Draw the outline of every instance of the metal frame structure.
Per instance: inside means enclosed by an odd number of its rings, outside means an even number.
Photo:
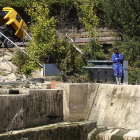
[[[82,67],[86,70],[91,70],[93,72],[94,82],[109,83],[107,82],[111,83],[115,83],[116,82],[113,72],[113,68],[112,66],[113,62],[108,60],[89,60],[88,63],[92,63],[95,65],[92,67]],[[123,61],[123,84],[127,85],[128,83],[128,61]]]

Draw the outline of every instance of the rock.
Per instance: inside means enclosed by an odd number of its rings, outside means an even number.
[[[51,87],[50,83],[42,83],[41,86],[42,89],[51,89]]]
[[[35,86],[37,85],[30,84],[29,87],[31,89],[41,89],[41,87],[39,86]]]
[[[1,62],[0,65],[1,70],[4,70],[9,72],[13,70],[14,71],[16,71],[17,68],[16,67],[13,63],[12,65],[12,62],[8,62],[8,64],[5,60],[4,62]],[[12,67],[12,68],[11,69],[11,67]]]
[[[0,82],[4,82],[4,79],[0,79]]]
[[[35,78],[30,81],[33,83],[44,83],[44,79],[42,78]]]
[[[12,81],[16,81],[16,75],[13,73],[12,73],[8,75],[8,80]]]
[[[12,56],[12,54],[8,52],[5,52],[6,55],[11,56]]]
[[[32,77],[35,78],[42,78],[43,77],[42,72],[42,70],[38,70],[40,69],[33,71],[32,73]]]
[[[9,56],[7,55],[3,57],[8,61],[11,61],[12,60],[12,56]]]
[[[40,86],[41,88],[42,83],[36,83],[35,86]]]
[[[24,84],[26,85],[22,85],[24,86],[22,87],[29,88],[29,84]]]

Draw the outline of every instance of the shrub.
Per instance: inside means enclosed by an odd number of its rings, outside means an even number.
[[[16,65],[17,67],[17,71],[21,72],[22,67],[25,63],[26,64],[27,57],[20,49],[16,49],[13,55],[12,56],[12,63]]]
[[[134,38],[133,36],[133,38],[126,35],[124,37],[123,35],[123,40],[119,45],[118,43],[119,48],[119,52],[121,52],[123,54],[124,58],[124,60],[128,60],[129,68],[129,76],[128,79],[129,77],[128,81],[129,79],[129,84],[138,84],[140,80],[139,76],[140,74],[139,67],[140,69],[140,60],[139,62],[140,58],[140,38],[135,36]]]

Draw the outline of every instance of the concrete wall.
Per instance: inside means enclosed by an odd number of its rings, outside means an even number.
[[[140,129],[140,120],[139,122],[140,114],[140,86],[136,85],[129,85],[97,84],[90,84],[86,83],[80,84],[75,83],[73,84],[61,84],[59,88],[63,89],[64,90],[63,95],[63,100],[64,104],[63,108],[64,114],[64,121],[79,121],[87,119],[85,120],[96,122],[98,126],[104,126],[116,128],[136,129]]]
[[[21,94],[11,95],[4,94],[0,94],[0,115],[1,117],[0,122],[0,126],[4,129],[8,127],[12,119],[14,118],[15,114],[19,112],[22,107],[24,111],[20,115],[12,125],[11,129],[17,129],[21,128],[30,127],[52,123],[63,121],[81,121],[86,120],[94,122],[97,122],[97,126],[103,126],[112,128],[140,129],[140,120],[139,122],[140,114],[140,86],[134,85],[129,85],[95,84],[90,84],[86,83],[78,84],[79,83],[69,84],[68,83],[62,84],[62,82],[59,86],[55,86],[60,89],[50,90],[29,90],[25,92],[28,93],[23,95],[24,91],[18,93],[23,93]]]
[[[97,122],[97,125],[100,126],[104,126],[117,128],[136,129],[140,129],[140,86],[136,85],[121,85],[103,84],[99,84],[97,88],[96,92],[93,92],[94,96],[91,95],[91,100],[90,109],[87,118],[90,122],[91,121]],[[95,87],[94,83],[93,86],[94,87]]]
[[[39,90],[35,89],[37,90],[30,90],[29,89],[28,94],[14,94],[16,95],[10,94],[1,94],[0,97],[0,123],[1,130],[2,132],[4,128],[5,129],[9,127],[10,123],[11,124],[10,129],[18,129],[22,128],[31,127],[42,125],[59,122],[63,121],[63,91],[61,90]],[[21,108],[25,111],[19,115],[18,114],[20,112]],[[11,123],[13,119],[15,116],[15,119],[12,124]],[[17,114],[17,118],[15,115]]]
[[[7,140],[8,137],[11,140],[86,140],[89,132],[96,127],[96,125],[95,123],[87,122],[76,122],[74,123],[65,123],[53,124],[39,127],[22,130],[16,131],[11,132],[13,133],[8,133],[0,134],[0,140]]]
[[[63,102],[64,104],[63,109],[64,117],[64,121],[81,121],[85,120],[89,109],[90,95],[88,91],[88,86],[90,86],[86,83],[81,84],[77,83],[71,83],[69,84],[61,84],[59,88],[63,89]],[[58,89],[58,86],[57,87]]]
[[[140,130],[136,130],[122,129],[117,129],[119,128],[115,129],[115,128],[108,129],[105,127],[103,128],[96,128],[91,131],[88,135],[88,139],[86,140],[139,140],[140,138]]]

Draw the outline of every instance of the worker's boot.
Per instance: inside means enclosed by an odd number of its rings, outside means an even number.
[[[121,81],[121,77],[119,77],[119,84],[122,85]]]
[[[117,84],[119,85],[119,77],[116,77]]]

